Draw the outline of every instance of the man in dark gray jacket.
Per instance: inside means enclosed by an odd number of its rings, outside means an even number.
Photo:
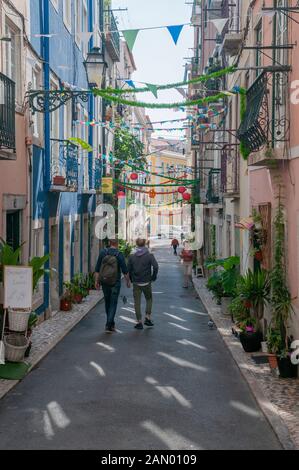
[[[128,267],[130,278],[133,284],[133,290],[135,310],[137,321],[135,328],[142,330],[143,328],[141,308],[141,301],[142,293],[144,294],[146,301],[146,316],[144,324],[151,327],[154,325],[151,319],[152,309],[152,284],[157,278],[159,266],[153,254],[151,254],[146,246],[146,240],[138,238],[136,242],[137,248],[136,252],[128,258]]]

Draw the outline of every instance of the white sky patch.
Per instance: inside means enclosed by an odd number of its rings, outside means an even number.
[[[67,427],[71,422],[61,407],[57,402],[53,401],[54,402],[50,402],[47,406],[48,412],[55,424],[58,428],[63,429]]]
[[[96,363],[92,361],[91,360],[90,364],[93,368],[94,367],[101,377],[105,377],[106,376],[105,372],[101,366]]]

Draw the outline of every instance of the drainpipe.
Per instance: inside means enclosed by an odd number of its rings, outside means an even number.
[[[276,112],[275,114],[276,96],[276,74],[277,73],[273,72],[273,81],[272,102],[272,121],[271,125],[272,139],[272,147],[274,150],[275,144],[275,120]],[[273,24],[272,43],[273,47],[272,58],[272,65],[275,66],[276,64],[276,51],[275,47],[277,43],[276,39],[277,19],[277,12],[276,10],[273,19]],[[277,8],[277,0],[273,0],[273,8]]]
[[[45,193],[44,212],[44,247],[45,253],[49,253],[49,204],[50,172],[50,113],[46,110],[44,117],[44,132],[45,146],[44,153],[45,151],[44,160],[44,189]],[[44,62],[43,68],[44,76],[44,90],[50,90],[50,46],[49,37],[44,36],[42,42],[42,55]],[[49,0],[43,0],[43,24],[42,35],[49,35]],[[44,285],[44,306],[46,310],[49,306],[49,277],[46,275]],[[45,267],[49,270],[49,260]]]

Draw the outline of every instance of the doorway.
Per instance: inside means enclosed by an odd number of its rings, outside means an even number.
[[[19,210],[15,211],[8,211],[6,214],[6,242],[11,246],[13,250],[15,250],[20,246],[21,242],[21,238],[20,234],[21,232],[20,228],[21,220],[21,212],[22,211]]]

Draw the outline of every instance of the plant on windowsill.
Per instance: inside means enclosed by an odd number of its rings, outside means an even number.
[[[290,359],[291,349],[290,351],[291,338],[288,334],[288,322],[293,311],[291,295],[288,289],[286,276],[285,255],[285,223],[283,209],[279,196],[279,201],[274,221],[274,262],[270,277],[271,283],[272,328],[279,333],[281,341],[276,349],[276,353],[280,377],[289,378],[297,376],[297,366],[292,364]]]

